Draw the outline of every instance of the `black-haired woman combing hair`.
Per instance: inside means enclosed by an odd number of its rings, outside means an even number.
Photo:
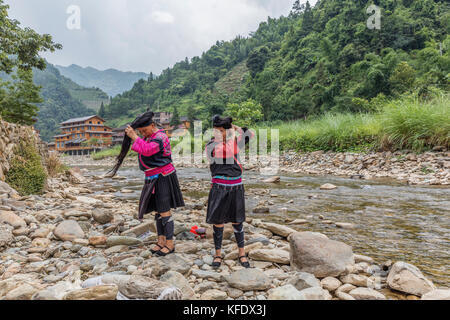
[[[158,242],[151,252],[159,256],[164,256],[175,252],[174,235],[174,223],[171,210],[176,208],[185,206],[179,184],[175,168],[172,163],[170,140],[163,130],[159,130],[153,120],[154,112],[147,112],[135,118],[137,119],[130,125],[125,130],[126,135],[123,142],[121,151],[118,157],[115,165],[111,171],[111,177],[115,175],[120,167],[130,148],[139,154],[139,166],[141,170],[145,172],[145,183],[141,195],[139,203],[139,219],[143,219],[144,215],[156,211],[157,213],[155,217],[158,236]],[[144,138],[140,138],[137,134],[135,130],[136,128]]]

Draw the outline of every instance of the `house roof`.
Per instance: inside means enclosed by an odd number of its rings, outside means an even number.
[[[97,117],[103,121],[106,121],[100,117],[96,115],[92,115],[90,116],[70,119],[66,121],[61,123],[61,125],[73,123],[78,122],[83,122],[92,118]]]

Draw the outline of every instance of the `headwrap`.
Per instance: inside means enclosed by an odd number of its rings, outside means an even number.
[[[123,141],[121,151],[116,159],[116,163],[112,169],[107,173],[107,177],[114,177],[122,164],[131,147],[131,138],[125,135]],[[148,111],[138,116],[130,125],[134,129],[146,127],[154,123],[153,118],[155,113]]]
[[[215,115],[212,120],[213,122],[213,127],[217,127],[227,129],[231,129],[233,120],[231,117],[227,117],[225,118],[218,116],[220,115]]]

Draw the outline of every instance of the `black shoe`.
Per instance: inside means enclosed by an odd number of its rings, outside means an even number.
[[[175,252],[175,246],[172,250],[166,246],[163,247],[166,248],[170,251],[166,253],[161,251],[161,250],[156,252],[156,255],[159,256],[166,256]]]
[[[218,262],[213,261],[212,263],[212,267],[216,269],[219,268],[220,268],[221,264],[222,264],[223,258],[220,256],[214,256],[214,260],[219,259],[222,261]]]
[[[155,245],[160,248],[158,249],[160,250],[155,250],[151,249],[150,251],[152,254],[156,254],[158,252],[162,249],[164,248],[158,244]]]
[[[245,268],[250,268],[250,263],[248,261],[244,262],[243,263],[242,258],[248,258],[245,256],[240,256],[239,259],[239,261],[242,267],[243,266]]]

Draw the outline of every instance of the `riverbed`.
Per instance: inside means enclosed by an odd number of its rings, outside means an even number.
[[[450,283],[450,189],[446,186],[411,186],[387,179],[381,180],[359,180],[329,176],[312,176],[296,174],[282,175],[280,183],[263,183],[267,177],[262,176],[256,171],[247,171],[244,176],[247,194],[246,208],[248,217],[284,224],[288,224],[295,219],[306,219],[306,224],[289,225],[298,231],[314,231],[323,233],[333,239],[342,241],[352,246],[355,253],[368,254],[380,263],[390,260],[395,261],[407,261],[415,265],[438,286],[448,287]],[[143,176],[137,167],[122,167],[118,174],[125,180],[111,179],[100,180],[89,186],[99,194],[103,193],[106,188],[116,189],[116,196],[138,201],[143,182]],[[208,196],[210,175],[208,170],[196,168],[179,168],[178,174],[184,195],[204,204]],[[88,170],[87,176],[100,176],[106,172],[106,166],[78,166]],[[253,213],[253,208],[262,206],[269,209],[269,213],[257,214]],[[320,186],[329,182],[339,188],[332,190],[320,190]],[[334,223],[351,223],[350,228],[340,228]],[[122,193],[124,189],[132,192]]]

